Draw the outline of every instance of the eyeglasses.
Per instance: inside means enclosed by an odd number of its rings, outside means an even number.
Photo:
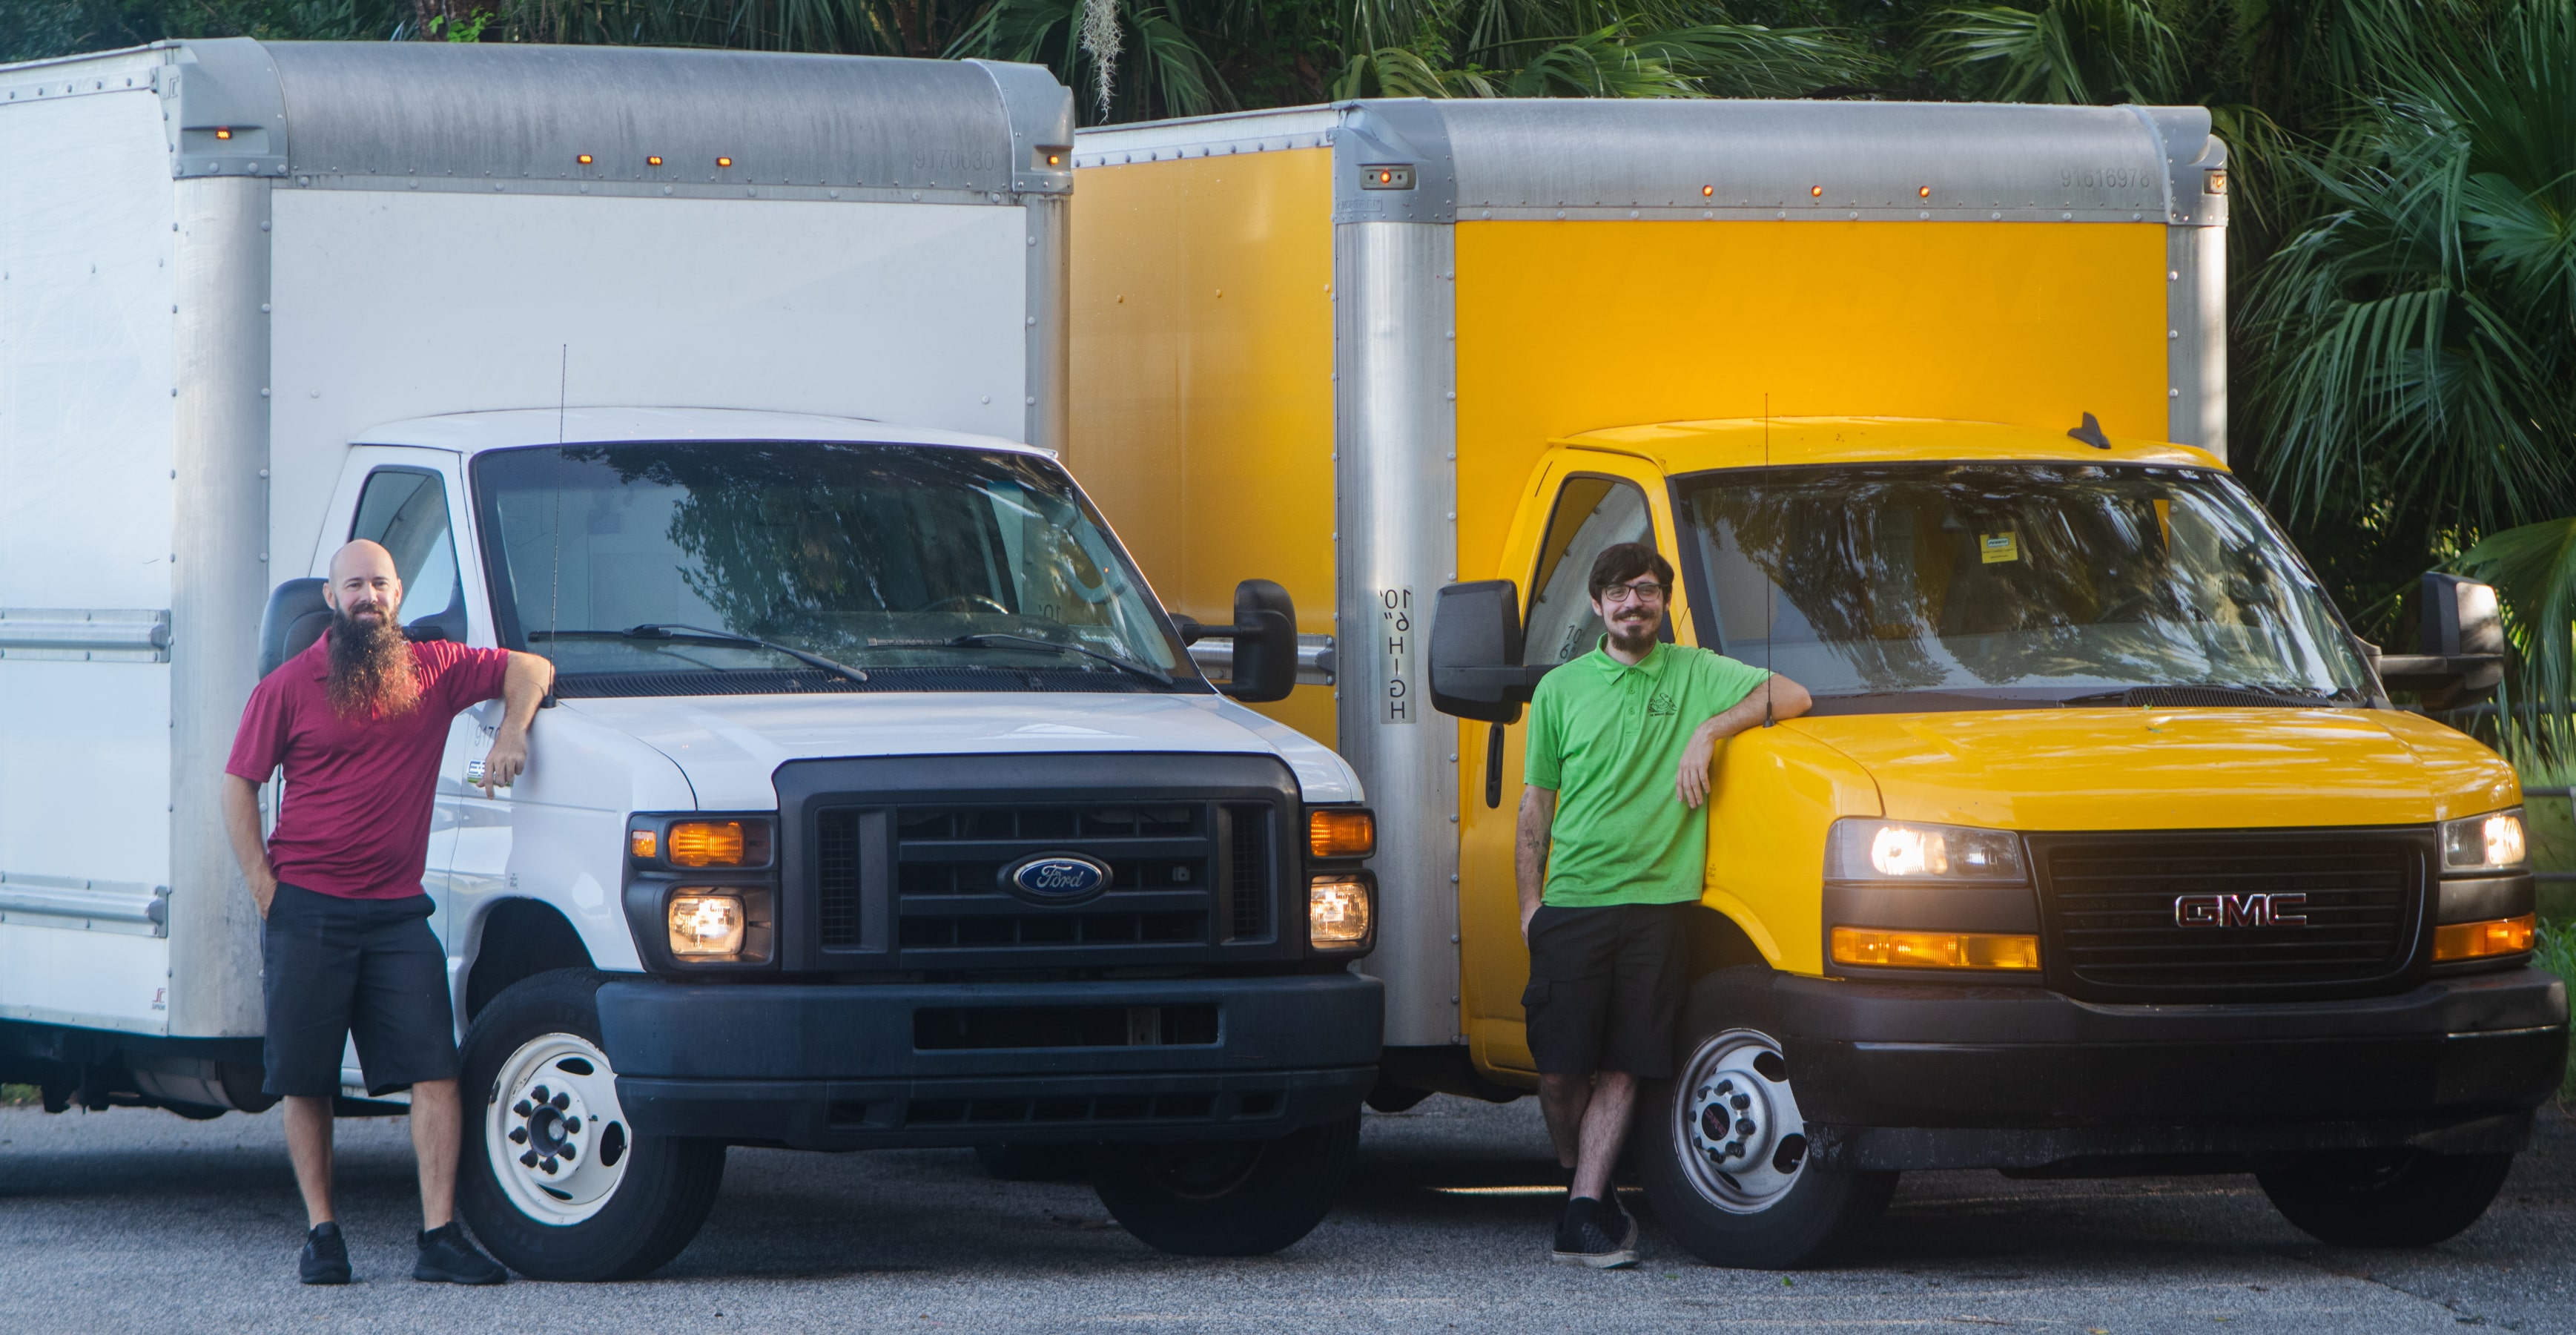
[[[1650,580],[1606,586],[1601,592],[1600,597],[1605,604],[1617,605],[1635,601],[1661,601],[1668,591],[1667,586]]]

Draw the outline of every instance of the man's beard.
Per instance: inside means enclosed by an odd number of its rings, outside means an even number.
[[[1607,624],[1605,628],[1613,646],[1627,653],[1639,655],[1650,651],[1656,640],[1661,621],[1661,617],[1646,617],[1632,620],[1614,617]]]
[[[329,669],[325,697],[343,719],[389,718],[409,712],[419,702],[420,690],[413,651],[389,611],[380,607],[380,615],[372,621],[355,620],[344,610],[335,609],[328,641]]]

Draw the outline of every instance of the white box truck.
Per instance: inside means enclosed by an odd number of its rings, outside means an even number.
[[[1346,1174],[1383,1027],[1379,984],[1349,970],[1371,947],[1370,821],[1353,771],[1328,751],[1224,698],[1191,666],[1186,639],[1233,638],[1240,697],[1288,693],[1295,615],[1277,586],[1248,580],[1231,626],[1171,618],[1051,450],[1063,436],[1070,95],[1033,66],[594,48],[269,44],[234,38],[0,69],[0,522],[0,1080],[41,1085],[48,1108],[156,1105],[192,1117],[263,1108],[258,922],[217,822],[218,777],[249,689],[324,624],[312,576],[352,537],[396,554],[410,633],[547,654],[560,674],[514,790],[473,787],[497,715],[461,714],[442,764],[427,874],[467,1055],[466,1217],[502,1260],[540,1278],[634,1276],[674,1256],[705,1220],[728,1145],[1086,1147],[1103,1199],[1139,1237],[1176,1251],[1245,1253],[1286,1246],[1319,1220]],[[350,1064],[347,1110],[381,1111]]]

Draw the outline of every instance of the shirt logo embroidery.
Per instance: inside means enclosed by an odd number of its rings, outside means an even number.
[[[1677,713],[1676,703],[1669,694],[1659,691],[1650,696],[1646,711],[1649,716],[1670,716]]]

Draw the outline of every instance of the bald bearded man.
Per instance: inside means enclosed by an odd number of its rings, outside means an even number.
[[[398,617],[403,590],[391,555],[377,543],[356,540],[334,554],[324,596],[334,615],[325,636],[260,682],[246,708],[223,780],[223,809],[232,845],[265,923],[265,1091],[283,1098],[289,1152],[309,1217],[300,1278],[307,1284],[345,1284],[353,1277],[331,1200],[333,1108],[344,1045],[353,1036],[370,1095],[408,1089],[423,1216],[415,1280],[489,1285],[507,1279],[504,1269],[476,1248],[453,1218],[454,1185],[462,1138],[458,1056],[444,953],[427,924],[433,906],[422,885],[437,772],[452,718],[468,706],[499,697],[506,709],[481,779],[486,792],[509,785],[526,768],[530,722],[553,679],[552,663],[530,654],[406,640]],[[256,789],[282,764],[285,800],[273,834],[263,840]]]

